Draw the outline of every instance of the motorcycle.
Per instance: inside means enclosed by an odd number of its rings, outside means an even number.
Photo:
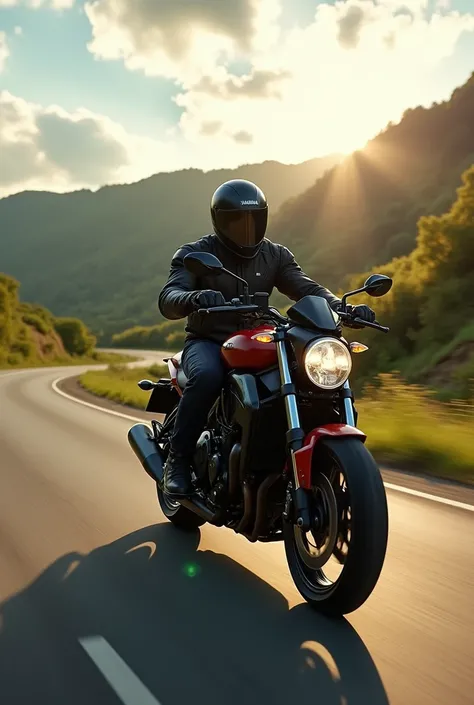
[[[222,345],[221,356],[228,371],[223,389],[210,412],[194,453],[192,477],[194,492],[189,498],[171,498],[162,491],[164,468],[179,402],[187,381],[181,365],[181,352],[166,360],[171,377],[157,381],[141,380],[138,387],[151,393],[146,411],[165,416],[162,422],[152,420],[150,425],[139,423],[130,428],[127,440],[148,474],[156,483],[159,503],[165,516],[175,525],[190,531],[206,523],[226,527],[254,542],[283,542],[290,573],[302,597],[312,606],[327,615],[338,616],[357,610],[371,594],[383,568],[388,538],[388,511],[384,485],[377,465],[364,444],[367,436],[357,427],[357,414],[349,382],[353,354],[367,350],[367,346],[344,339],[342,324],[370,327],[387,333],[389,328],[355,318],[346,299],[363,292],[377,298],[389,292],[393,282],[388,276],[373,273],[360,288],[344,294],[340,311],[334,312],[324,298],[307,295],[289,308],[285,316],[269,305],[268,293],[251,294],[245,281],[242,295],[219,307],[198,310],[203,316],[237,312],[243,316],[242,327]],[[200,278],[209,274],[236,277],[211,253],[189,253],[184,259],[185,268]]]

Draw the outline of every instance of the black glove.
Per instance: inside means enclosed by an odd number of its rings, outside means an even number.
[[[355,305],[357,306],[347,305],[347,312],[351,314],[355,318],[359,318],[370,323],[375,321],[376,315],[374,311],[370,307],[366,305]],[[351,323],[349,327],[358,328],[363,328],[363,326],[359,324],[355,323]]]
[[[226,301],[222,293],[217,291],[211,290],[204,290],[197,293],[194,298],[193,301],[196,309],[203,308],[211,308],[225,305]]]

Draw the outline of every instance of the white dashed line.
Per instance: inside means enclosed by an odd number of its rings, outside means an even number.
[[[80,644],[125,705],[161,705],[151,692],[139,679],[131,669],[106,640],[101,636],[91,636],[78,639]]]

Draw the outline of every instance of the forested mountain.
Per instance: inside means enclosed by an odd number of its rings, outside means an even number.
[[[309,273],[326,284],[335,287],[342,286],[345,276],[409,253],[415,245],[416,223],[421,215],[444,213],[455,197],[461,173],[474,162],[474,73],[466,84],[454,91],[449,101],[426,108],[407,110],[399,124],[391,125],[368,143],[366,147],[348,157],[328,172],[304,193],[285,203],[271,229],[272,238],[288,244]]]
[[[159,291],[169,270],[170,259],[179,244],[199,238],[210,230],[209,201],[214,189],[223,181],[233,178],[247,178],[258,183],[265,191],[272,210],[276,211],[284,200],[302,191],[339,160],[339,156],[330,156],[296,165],[285,165],[275,162],[243,166],[236,170],[218,170],[205,173],[195,169],[159,174],[135,184],[105,187],[94,193],[84,190],[62,195],[45,192],[25,192],[0,200],[0,267],[22,281],[25,297],[48,306],[55,314],[80,316],[97,334],[116,332],[138,323],[152,324],[159,319],[156,302]]]

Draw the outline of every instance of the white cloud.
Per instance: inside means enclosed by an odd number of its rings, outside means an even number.
[[[20,36],[23,34],[23,30],[21,26],[15,26],[14,29],[14,34],[18,36]]]
[[[175,101],[184,109],[180,124],[184,135],[193,144],[210,144],[207,165],[230,164],[274,158],[284,161],[299,161],[315,155],[338,151],[349,151],[361,146],[389,122],[398,120],[407,107],[430,103],[448,96],[433,94],[436,72],[442,60],[451,55],[462,32],[474,30],[474,15],[440,11],[428,17],[423,11],[423,2],[397,2],[393,0],[350,0],[345,3],[319,5],[313,23],[304,29],[298,28],[288,32],[270,52],[255,53],[250,58],[254,67],[247,77],[236,79],[222,66],[192,85],[186,85]],[[251,93],[244,88],[251,85],[252,76],[273,77],[271,85],[261,81],[262,90]],[[222,126],[210,136],[201,127],[211,122]]]
[[[3,109],[15,113],[16,127],[0,128],[0,139],[14,158],[0,162],[0,180],[5,190],[17,190],[24,187],[62,190],[83,185],[92,187],[102,183],[130,181],[161,171],[194,166],[208,169],[273,159],[294,163],[317,155],[357,148],[391,121],[396,121],[406,108],[446,98],[437,87],[436,75],[443,60],[452,55],[463,31],[474,31],[474,13],[450,11],[449,0],[354,0],[320,3],[315,9],[314,21],[305,27],[283,28],[279,25],[279,0],[130,0],[89,0],[84,7],[93,29],[89,50],[99,59],[123,61],[129,69],[173,79],[180,88],[175,100],[183,111],[179,125],[167,131],[164,142],[130,135],[120,125],[82,109],[69,113],[57,107],[34,106],[4,93]],[[248,67],[243,76],[232,70],[236,65]],[[50,0],[50,4],[71,4],[70,0]]]
[[[166,0],[92,0],[85,5],[94,37],[88,48],[100,59],[122,59],[128,68],[173,79],[183,88],[176,101],[184,110],[180,124],[184,137],[195,146],[206,144],[210,146],[205,162],[206,167],[272,158],[295,162],[315,154],[357,148],[390,121],[398,119],[406,108],[446,97],[427,93],[425,87],[431,84],[441,61],[452,54],[462,31],[474,31],[474,14],[450,11],[446,0],[441,0],[431,13],[428,0],[351,0],[318,4],[313,23],[304,28],[284,29],[278,25],[280,7],[277,0],[236,0],[231,3],[212,0],[183,0],[171,3]],[[232,75],[231,67],[236,61],[252,67],[245,77]]]
[[[25,5],[33,9],[37,9],[43,7],[47,7],[59,10],[64,9],[68,9],[74,6],[75,0],[0,0],[0,7],[11,7],[19,5]]]
[[[128,68],[141,70],[150,75],[157,75],[178,80],[182,82],[197,80],[203,75],[212,74],[221,57],[239,57],[247,55],[258,49],[265,49],[274,42],[278,32],[276,21],[280,10],[278,0],[185,0],[174,2],[167,0],[94,0],[86,3],[85,10],[92,26],[93,39],[88,48],[97,56],[104,59],[123,59]]]
[[[150,139],[130,135],[118,124],[103,116],[92,113],[82,108],[70,113],[57,106],[44,107],[30,103],[3,90],[0,94],[0,197],[25,189],[41,189],[64,191],[82,187],[95,188],[106,183],[135,181],[163,169],[171,168],[177,157],[175,148]]]
[[[0,31],[0,74],[4,70],[6,61],[10,54],[7,42],[7,38],[5,32]]]

